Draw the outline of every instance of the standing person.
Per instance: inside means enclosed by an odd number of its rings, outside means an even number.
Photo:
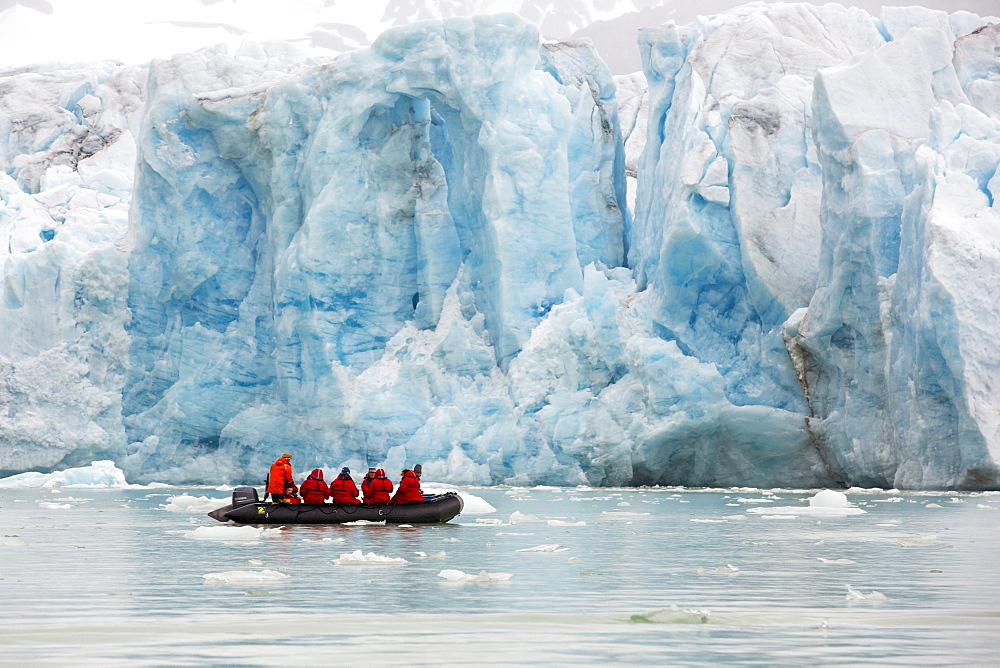
[[[386,503],[390,502],[390,494],[393,490],[393,483],[387,478],[383,469],[376,469],[375,476],[371,481],[365,480],[362,485],[364,492],[364,501],[367,503]]]
[[[273,502],[286,502],[292,493],[297,493],[298,489],[294,482],[292,468],[290,461],[293,456],[289,453],[285,453],[271,466],[267,481],[267,493],[269,493]]]
[[[407,503],[423,501],[423,495],[420,487],[420,483],[419,479],[414,471],[409,469],[404,469],[395,495],[392,496],[391,501],[399,503]]]
[[[338,477],[329,486],[333,504],[356,503],[360,503],[358,498],[359,492],[357,487],[350,475],[350,468],[344,467]]]
[[[300,492],[303,498],[303,503],[323,503],[330,495],[330,491],[328,486],[324,479],[323,470],[318,468],[313,470],[309,477],[304,481],[300,487]]]

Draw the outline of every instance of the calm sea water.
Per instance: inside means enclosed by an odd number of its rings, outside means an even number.
[[[835,518],[767,514],[777,506],[806,506],[809,492],[477,488],[464,490],[490,502],[498,512],[481,516],[461,515],[452,524],[420,527],[349,526],[273,528],[245,543],[190,538],[196,527],[222,526],[201,514],[165,511],[168,498],[185,493],[223,499],[228,493],[196,488],[134,489],[0,490],[0,589],[3,593],[0,664],[147,665],[305,664],[310,665],[473,665],[494,664],[811,665],[834,664],[926,665],[998,665],[1000,650],[1000,495],[851,493],[848,498],[867,514]],[[219,572],[258,573],[267,569],[289,576],[273,582],[213,584],[202,576]],[[511,573],[508,582],[450,583],[437,574],[446,569]],[[405,565],[346,566],[334,561],[355,550],[408,560]],[[514,512],[540,520],[507,524]],[[546,544],[551,552],[524,552]]]

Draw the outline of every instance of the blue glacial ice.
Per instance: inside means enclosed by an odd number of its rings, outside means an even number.
[[[235,55],[217,47],[134,68],[105,63],[58,70],[40,67],[0,77],[0,232],[4,273],[0,304],[0,471],[53,470],[113,459],[133,481],[256,482],[278,452],[292,451],[298,469],[423,464],[427,478],[458,483],[771,486],[997,487],[1000,452],[1000,217],[994,195],[1000,188],[1000,28],[970,13],[888,8],[877,19],[856,8],[752,4],[687,26],[648,27],[638,36],[645,74],[614,79],[588,43],[543,43],[534,27],[507,15],[418,24],[386,32],[373,46],[326,61],[303,60],[287,43],[247,44]]]

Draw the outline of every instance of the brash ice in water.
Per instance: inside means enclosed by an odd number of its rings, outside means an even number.
[[[362,525],[265,527],[220,525],[204,513],[229,501],[229,489],[121,485],[102,467],[89,467],[64,485],[49,476],[0,481],[2,586],[7,614],[0,636],[6,662],[151,665],[296,663],[424,665],[502,663],[534,664],[785,665],[863,664],[930,665],[987,664],[995,660],[1000,629],[1000,493],[922,493],[853,489],[844,496],[829,491],[734,489],[461,488],[467,510],[450,524],[411,526]]]

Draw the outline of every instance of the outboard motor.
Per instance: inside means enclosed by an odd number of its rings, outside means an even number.
[[[249,486],[239,486],[234,489],[232,496],[232,506],[234,509],[245,505],[259,503],[259,498],[256,488]]]

